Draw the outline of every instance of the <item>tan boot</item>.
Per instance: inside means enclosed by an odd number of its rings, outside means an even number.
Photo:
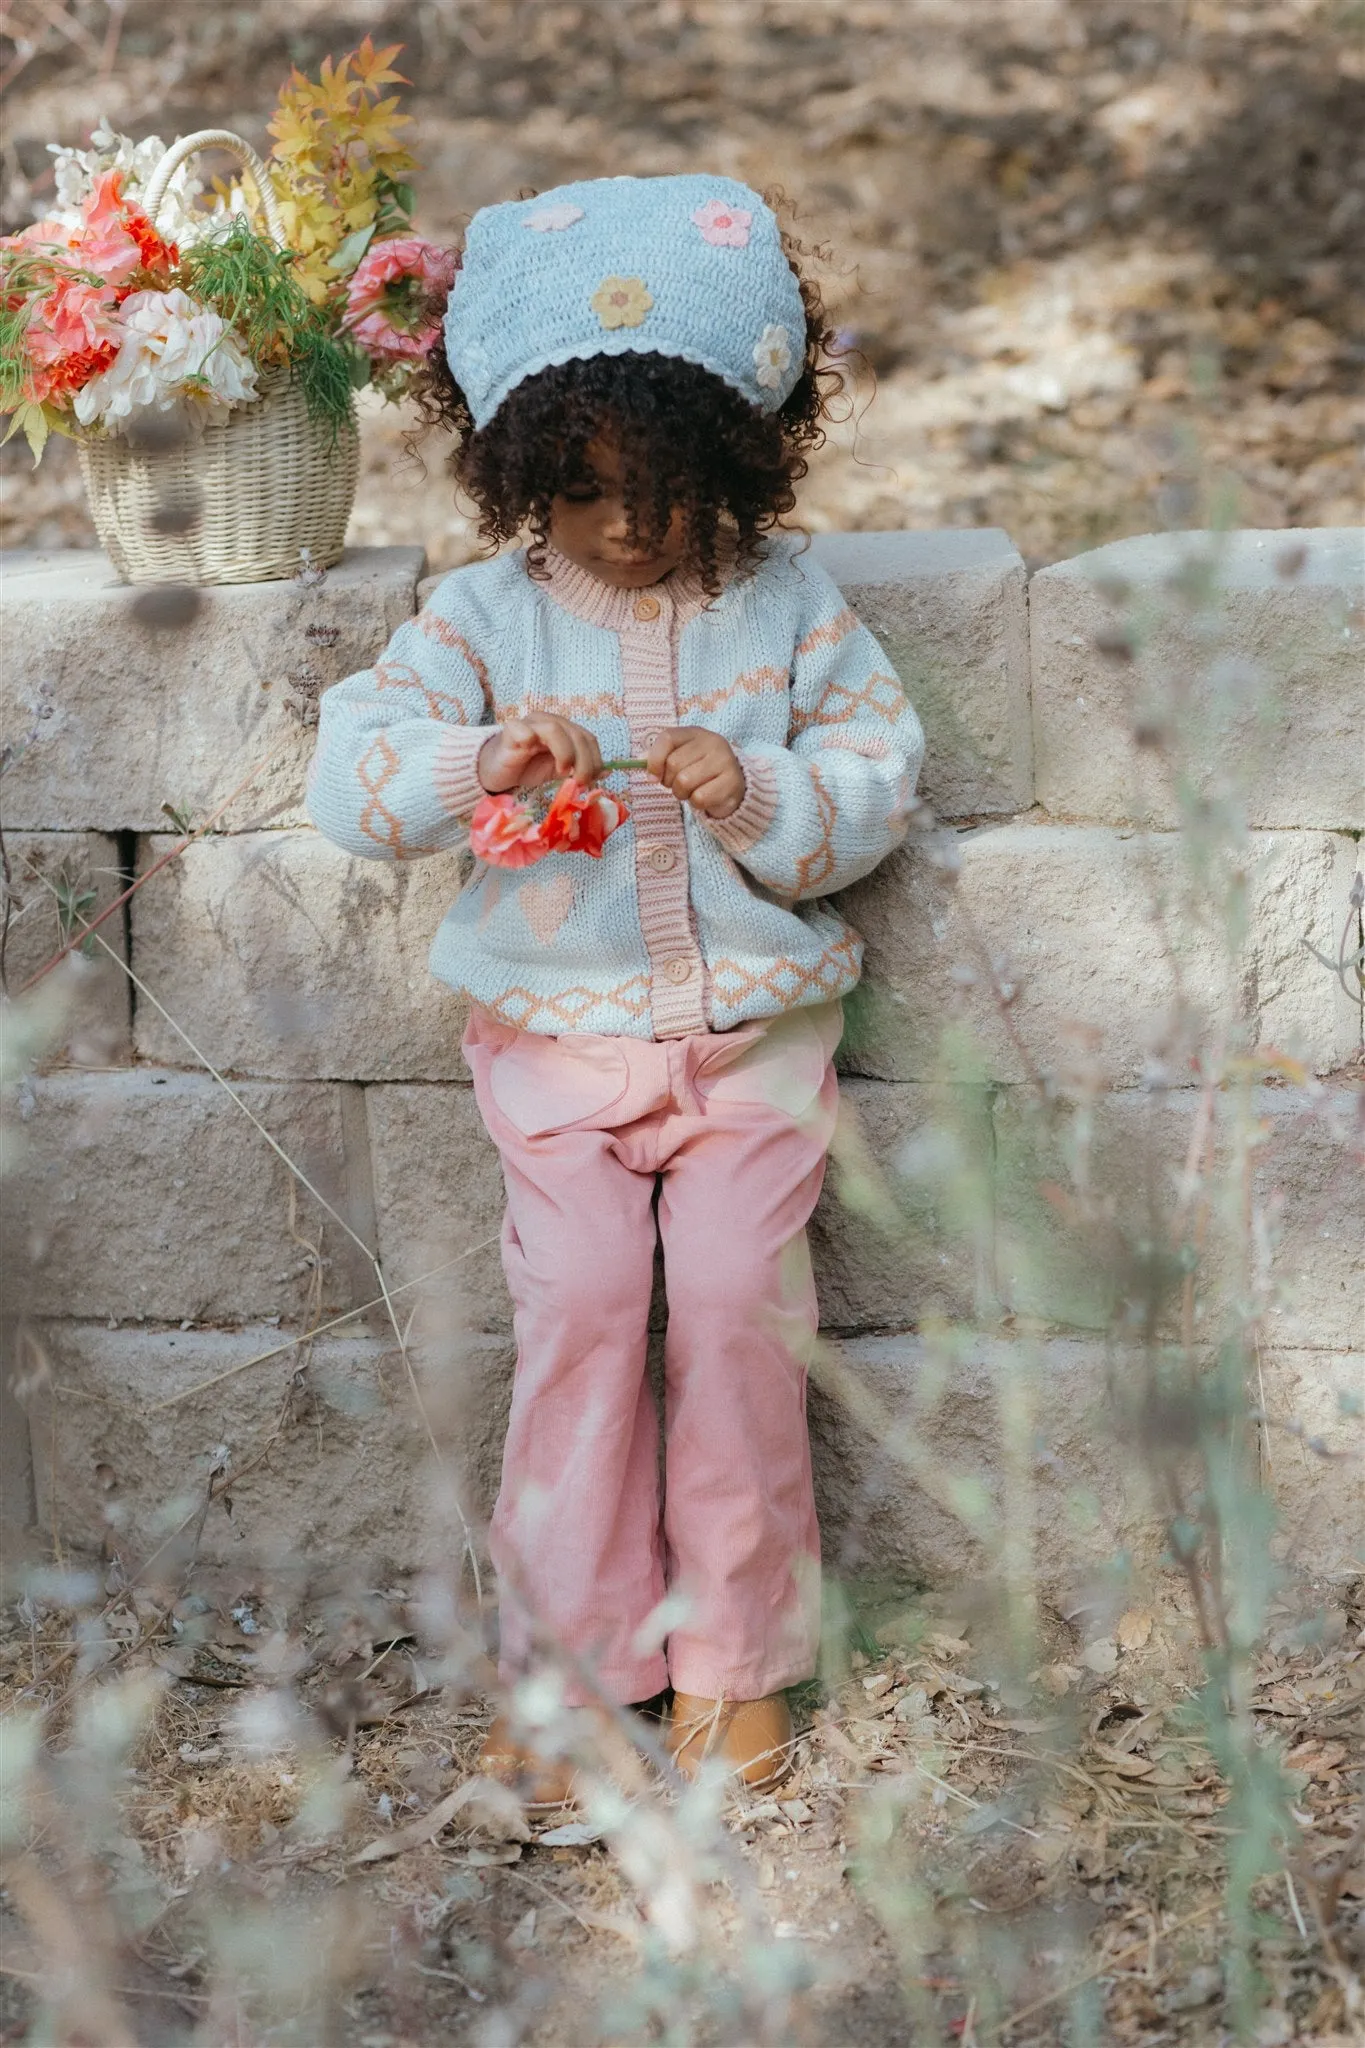
[[[512,1738],[504,1716],[498,1716],[489,1728],[477,1759],[477,1771],[515,1790],[529,1816],[549,1815],[574,1806],[574,1784],[578,1767],[569,1760],[541,1757],[528,1743]]]
[[[785,1696],[779,1693],[751,1701],[717,1700],[675,1692],[664,1743],[677,1768],[688,1778],[695,1777],[704,1759],[717,1758],[750,1792],[765,1793],[783,1782],[792,1770],[794,1739],[791,1717]]]
[[[513,1738],[505,1716],[500,1715],[492,1722],[478,1756],[477,1770],[516,1791],[528,1816],[539,1817],[575,1809],[579,1765],[570,1759],[541,1756],[528,1741]],[[597,1724],[597,1742],[602,1752],[602,1765],[623,1789],[638,1797],[647,1776],[643,1759],[632,1749],[607,1714],[589,1708],[572,1710],[590,1716]],[[659,1698],[637,1704],[632,1710],[653,1726],[660,1718]]]

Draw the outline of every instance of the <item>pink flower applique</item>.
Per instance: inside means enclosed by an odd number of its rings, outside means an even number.
[[[743,248],[749,243],[752,215],[750,211],[730,206],[716,198],[706,202],[692,213],[691,218],[707,243],[716,246]]]
[[[542,233],[566,230],[584,217],[584,208],[569,202],[548,204],[526,217],[524,224],[527,228]]]

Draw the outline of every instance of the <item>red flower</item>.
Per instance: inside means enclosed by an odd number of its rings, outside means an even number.
[[[599,787],[585,787],[571,776],[562,783],[553,800],[541,829],[546,848],[555,852],[573,851],[585,853],[594,858],[600,858],[607,838],[623,823],[628,813],[621,801]]]

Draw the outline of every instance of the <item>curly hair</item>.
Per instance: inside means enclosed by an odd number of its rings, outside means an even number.
[[[447,467],[478,509],[480,535],[492,549],[529,529],[528,564],[533,574],[542,576],[554,497],[594,484],[587,446],[606,430],[620,449],[630,542],[647,544],[666,531],[673,510],[683,513],[684,561],[712,596],[722,587],[722,562],[739,574],[751,573],[762,553],[762,536],[792,512],[809,451],[820,445],[844,378],[828,364],[835,345],[818,285],[799,268],[807,251],[784,230],[782,246],[796,274],[806,315],[805,347],[800,378],[780,409],[762,414],[721,378],[683,359],[650,353],[592,357],[546,368],[515,386],[486,425],[478,430],[438,338],[413,389],[422,431],[444,426],[457,437]]]

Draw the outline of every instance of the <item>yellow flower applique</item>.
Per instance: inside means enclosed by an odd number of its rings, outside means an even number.
[[[604,278],[591,298],[590,303],[602,326],[610,330],[641,325],[655,301],[641,278],[610,275]]]

